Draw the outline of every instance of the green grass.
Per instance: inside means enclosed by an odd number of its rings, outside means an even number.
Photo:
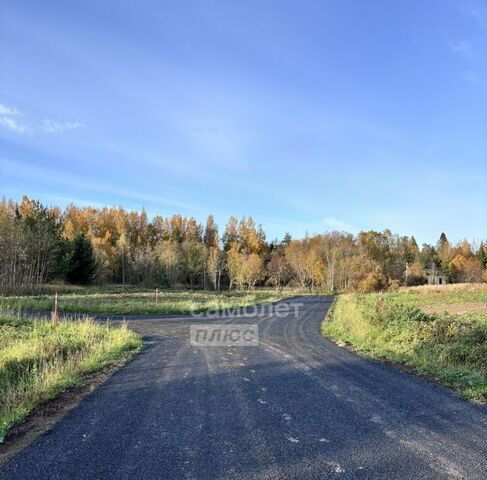
[[[447,289],[438,293],[428,289],[406,290],[395,293],[375,294],[349,294],[339,296],[328,321],[323,324],[322,332],[329,337],[347,342],[357,350],[372,358],[389,360],[407,365],[422,373],[430,375],[460,392],[467,398],[487,401],[487,315],[480,313],[471,313],[467,315],[455,315],[443,313],[429,314],[419,308],[433,305],[436,301],[439,305],[469,302],[477,302],[479,307],[484,305],[486,290],[482,287],[455,291]]]
[[[248,293],[232,291],[228,292],[173,290],[164,290],[159,292],[157,305],[155,297],[155,290],[116,287],[100,290],[93,287],[72,292],[60,294],[58,303],[60,311],[73,313],[114,314],[175,313],[174,314],[232,308],[253,305],[258,303],[275,301],[287,296],[270,290],[259,290]],[[37,311],[51,311],[53,307],[53,295],[48,293],[43,295],[19,296],[0,296],[0,308],[18,311],[24,310]]]
[[[0,312],[0,440],[12,425],[25,417],[34,408],[69,387],[80,381],[82,375],[122,361],[141,345],[141,339],[124,325],[117,327],[98,324],[87,317],[77,321],[63,320],[57,326],[44,319],[25,319]]]

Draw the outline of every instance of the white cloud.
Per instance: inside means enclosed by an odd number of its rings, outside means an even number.
[[[9,130],[14,132],[20,134],[24,133],[26,130],[26,126],[20,124],[14,119],[6,116],[2,116],[1,118],[0,116],[0,125],[8,129]]]
[[[483,85],[486,83],[485,74],[485,60],[478,52],[478,47],[466,40],[455,41],[449,40],[448,43],[450,50],[455,54],[463,57],[465,65],[467,66],[467,70],[463,74],[464,79],[472,83]]]
[[[19,123],[17,119],[12,117],[22,116],[22,114],[17,108],[8,106],[0,102],[0,126],[18,134],[22,134],[28,131],[33,132],[39,128],[38,126],[32,128],[27,125]],[[74,130],[85,127],[84,124],[76,121],[66,122],[56,122],[46,117],[40,126],[41,130],[48,133],[62,133],[70,130]]]
[[[16,108],[12,108],[0,103],[0,115],[5,116],[15,116],[20,115],[20,113]]]
[[[61,133],[67,131],[76,129],[83,128],[86,126],[82,123],[78,122],[63,122],[63,123],[50,120],[47,118],[43,120],[42,128],[45,132],[52,133]]]
[[[17,116],[21,114],[16,108],[10,107],[0,103],[0,125],[9,130],[15,133],[20,134],[24,133],[27,129],[26,125],[22,125],[14,118],[10,118],[13,116]]]
[[[349,224],[344,221],[337,219],[333,217],[328,217],[324,219],[324,220],[327,226],[331,229],[335,231],[345,231],[351,233],[356,233],[358,230],[353,226]]]
[[[477,4],[478,5],[471,5],[466,8],[465,11],[466,14],[471,16],[475,18],[482,27],[487,27],[487,8]]]
[[[465,40],[460,40],[462,41],[450,41],[450,47],[452,51],[460,54],[470,59],[474,59],[475,57],[474,51],[471,43]]]

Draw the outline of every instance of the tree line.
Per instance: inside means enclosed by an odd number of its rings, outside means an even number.
[[[209,215],[204,226],[195,219],[176,215],[169,217],[156,216],[150,220],[145,212],[128,211],[122,208],[100,208],[69,206],[64,210],[43,205],[38,201],[24,197],[20,203],[4,199],[0,204],[0,291],[7,293],[36,290],[49,280],[62,279],[73,284],[108,283],[214,289],[252,289],[258,286],[271,286],[279,290],[289,285],[312,291],[334,291],[351,290],[365,292],[395,288],[401,285],[418,285],[427,282],[427,274],[439,273],[450,282],[470,282],[487,281],[487,244],[482,242],[477,246],[465,240],[453,245],[442,233],[436,245],[423,244],[420,249],[413,236],[400,236],[388,231],[364,231],[355,235],[345,232],[329,232],[294,240],[287,233],[282,240],[267,241],[263,228],[250,217],[239,218],[231,217],[221,235],[213,217]]]

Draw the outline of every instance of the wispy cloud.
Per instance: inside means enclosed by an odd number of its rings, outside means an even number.
[[[485,57],[478,52],[481,51],[481,45],[477,43],[475,44],[468,40],[455,40],[448,39],[448,46],[453,53],[461,58],[463,62],[466,66],[466,70],[463,74],[463,78],[469,82],[482,85],[486,83],[485,74]]]
[[[83,123],[77,122],[57,122],[47,118],[42,122],[42,130],[49,133],[62,133],[66,131],[73,130],[86,127]]]
[[[7,106],[0,102],[0,126],[1,126],[12,132],[20,134],[27,132],[27,127],[19,122],[13,117],[20,115],[20,113],[16,108]]]
[[[164,197],[157,195],[144,194],[138,191],[131,191],[129,187],[100,182],[94,182],[92,178],[68,175],[58,171],[44,167],[39,167],[25,163],[20,163],[10,159],[0,157],[0,166],[5,173],[14,176],[23,176],[28,175],[30,179],[36,179],[41,183],[45,182],[58,184],[73,188],[77,191],[82,190],[86,190],[103,194],[109,194],[118,199],[129,199],[137,202],[141,204],[148,203],[161,206],[193,211],[203,213],[208,211],[200,206],[177,201],[172,198]]]
[[[26,132],[26,128],[25,126],[20,124],[13,118],[12,118],[4,116],[0,117],[0,125],[15,133],[21,134]]]
[[[18,122],[15,118],[12,118],[20,115],[20,113],[17,109],[13,107],[9,107],[1,103],[0,104],[0,126],[1,126],[15,133],[21,134],[27,131],[27,127]]]
[[[334,217],[326,217],[324,220],[327,227],[333,230],[338,231],[345,231],[351,233],[355,233],[359,230],[358,229],[344,221],[337,219]]]
[[[464,56],[471,60],[475,59],[475,54],[472,45],[469,41],[463,40],[459,40],[461,41],[450,41],[449,43],[450,49],[454,52]]]
[[[0,115],[12,116],[16,116],[21,114],[20,113],[16,108],[9,107],[1,103],[0,104]]]
[[[62,133],[66,131],[79,129],[85,127],[85,124],[77,121],[63,122],[54,121],[49,118],[44,119],[41,125],[32,126],[27,123],[22,123],[18,121],[16,117],[22,116],[22,113],[16,108],[0,103],[0,126],[18,134],[24,133],[28,131],[33,132],[40,130],[47,133]]]
[[[479,24],[484,28],[487,28],[487,7],[479,4],[469,4],[464,10],[465,13],[476,19]]]

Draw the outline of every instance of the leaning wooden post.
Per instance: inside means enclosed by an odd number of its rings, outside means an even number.
[[[56,291],[54,298],[54,307],[51,316],[52,323],[56,324],[56,326],[59,322],[58,311],[58,294]]]

